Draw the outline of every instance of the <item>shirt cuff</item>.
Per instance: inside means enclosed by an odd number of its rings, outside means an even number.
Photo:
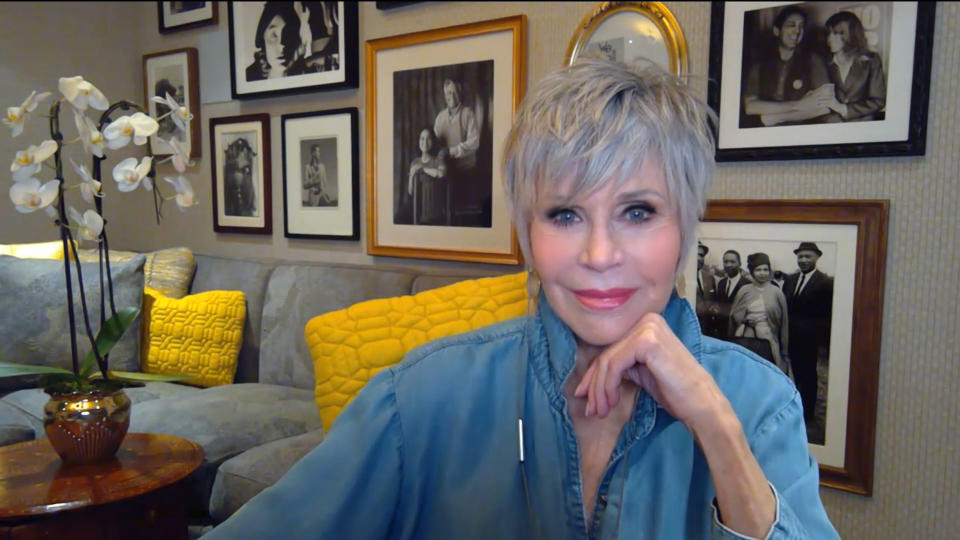
[[[715,497],[711,504],[713,516],[712,539],[759,540],[758,538],[743,535],[734,531],[723,524],[720,520],[720,514]],[[775,498],[775,516],[767,533],[763,536],[763,540],[769,539],[780,520],[780,499],[777,491],[772,484],[767,481],[768,485],[772,492]]]

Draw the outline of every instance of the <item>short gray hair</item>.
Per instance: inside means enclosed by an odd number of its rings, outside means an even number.
[[[537,189],[551,182],[573,178],[573,192],[589,194],[611,180],[620,183],[636,172],[650,153],[659,157],[665,173],[668,195],[678,214],[681,236],[681,256],[677,269],[678,274],[689,252],[697,223],[703,212],[714,167],[714,140],[708,121],[717,118],[712,110],[682,81],[650,62],[629,66],[597,59],[586,58],[543,77],[526,95],[507,138],[502,162],[508,207],[527,266],[531,265],[528,230],[537,198]]]

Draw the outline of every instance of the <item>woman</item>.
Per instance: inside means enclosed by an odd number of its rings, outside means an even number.
[[[304,175],[302,201],[304,207],[329,206],[335,204],[335,197],[331,197],[325,165],[321,162],[320,155],[321,149],[319,145],[313,145],[311,148],[311,159],[305,167]]]
[[[408,195],[413,198],[414,208],[414,224],[444,223],[450,226],[449,204],[449,184],[446,178],[446,171],[445,152],[436,152],[436,138],[431,129],[427,128],[420,131],[418,143],[421,155],[412,160],[409,170],[407,188]]]
[[[246,68],[246,81],[270,79],[302,74],[308,72],[306,61],[312,37],[308,21],[310,13],[300,2],[266,2],[260,17],[255,35],[254,61]]]
[[[767,254],[759,252],[747,256],[748,269],[754,281],[741,288],[734,298],[730,313],[731,333],[734,337],[757,338],[765,340],[769,343],[771,351],[771,361],[792,379],[792,374],[787,356],[788,346],[788,312],[784,294],[771,280],[772,276],[770,260]]]
[[[877,54],[867,50],[867,41],[862,23],[857,16],[850,12],[842,11],[833,15],[826,21],[825,26],[828,31],[827,44],[832,57],[828,65],[828,72],[835,91],[825,103],[832,112],[825,120],[830,122],[874,120],[885,105],[886,89],[881,60]]]
[[[508,136],[504,153],[505,184],[511,213],[531,275],[535,313],[430,342],[410,352],[402,363],[377,373],[338,417],[325,440],[284,476],[211,533],[210,539],[279,536],[286,538],[693,538],[718,537],[837,538],[818,498],[818,466],[808,454],[799,397],[789,380],[765,361],[732,344],[702,337],[691,306],[674,293],[674,282],[692,243],[712,172],[714,151],[705,107],[688,87],[653,65],[639,72],[622,65],[585,59],[545,77],[527,95]]]

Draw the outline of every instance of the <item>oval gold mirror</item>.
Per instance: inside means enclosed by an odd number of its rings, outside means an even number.
[[[570,64],[583,54],[599,54],[612,60],[629,63],[638,58],[648,58],[677,76],[683,76],[688,70],[688,59],[686,43],[679,25],[670,11],[660,2],[602,2],[581,20],[570,42],[566,55],[566,64]]]

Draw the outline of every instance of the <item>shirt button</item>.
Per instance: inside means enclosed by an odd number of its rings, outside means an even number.
[[[608,501],[608,497],[606,495],[602,494],[598,496],[598,499],[601,505],[606,505]]]

